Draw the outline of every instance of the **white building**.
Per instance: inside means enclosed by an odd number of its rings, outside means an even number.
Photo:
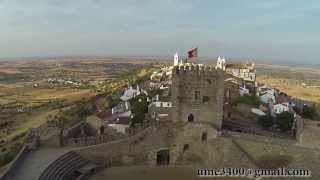
[[[282,104],[277,104],[273,106],[273,110],[275,114],[281,114],[283,112],[289,111],[290,107],[289,109],[289,103],[280,103]]]
[[[152,102],[149,106],[153,106],[152,105],[156,107],[158,107],[171,108],[172,106],[172,102],[168,102],[154,101],[156,102]],[[160,99],[158,98],[157,98],[158,100]]]
[[[269,90],[262,93],[258,93],[260,94],[259,97],[260,101],[266,104],[271,103],[269,102],[275,103],[275,99],[274,90]]]
[[[156,120],[159,121],[169,121],[171,120],[170,113],[172,106],[172,102],[167,102],[155,101],[157,102],[152,102],[149,106],[149,113],[151,114],[151,118]]]
[[[129,128],[129,124],[108,124],[108,126],[114,129],[118,132],[124,134],[126,134],[127,129]]]
[[[174,55],[174,66],[178,66],[179,64],[179,57],[177,51]]]
[[[109,124],[108,125],[108,126],[113,128],[114,129],[118,132],[125,134],[126,134],[127,130],[130,126],[131,121],[132,117],[118,117],[115,121]]]
[[[130,103],[128,101],[124,101],[122,102],[121,102],[116,106],[111,109],[112,115],[119,114],[130,110]]]
[[[127,89],[125,89],[124,94],[119,98],[123,101],[127,101],[141,94],[142,93],[146,94],[147,96],[147,92],[139,88],[138,84],[136,88],[137,89],[133,89],[133,87],[131,86]]]
[[[243,87],[240,86],[239,88],[239,92],[240,96],[243,96],[249,94],[249,88],[248,90],[245,86]]]
[[[243,79],[243,80],[251,82],[255,82],[256,80],[256,75],[255,70],[253,62],[252,64],[226,64],[225,66],[225,70],[227,73],[239,78]]]
[[[216,67],[217,68],[222,69],[224,72],[226,67],[226,62],[225,57],[222,57],[221,59],[220,55],[217,60]]]

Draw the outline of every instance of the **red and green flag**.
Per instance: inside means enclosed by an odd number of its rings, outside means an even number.
[[[198,48],[195,48],[189,51],[188,52],[188,59],[190,59],[194,57],[198,57]]]

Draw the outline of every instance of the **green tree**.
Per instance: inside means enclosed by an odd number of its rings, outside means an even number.
[[[279,128],[284,132],[290,130],[293,124],[294,119],[294,115],[292,113],[288,112],[283,112],[277,116],[276,123]]]
[[[246,95],[238,97],[235,101],[236,105],[238,103],[242,103],[253,106],[258,107],[260,105],[260,101],[258,97],[254,95]]]
[[[260,124],[264,129],[268,129],[269,127],[273,126],[274,123],[273,120],[272,116],[268,115],[263,115],[265,116],[260,116],[258,120],[258,124]]]
[[[134,116],[133,117],[131,125],[133,128],[138,123],[142,124],[145,118],[145,113],[149,112],[148,111],[148,107],[147,96],[145,94],[141,94],[130,100],[130,103],[132,107],[131,110]]]
[[[316,111],[314,107],[310,107],[306,105],[304,105],[302,111],[302,115],[304,118],[311,119],[315,119],[316,115]]]

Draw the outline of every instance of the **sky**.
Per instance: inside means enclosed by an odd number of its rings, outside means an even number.
[[[194,47],[199,47],[199,56],[208,57],[215,57],[221,55],[231,58],[239,58],[253,60],[302,62],[313,64],[319,62],[320,32],[320,0],[314,0],[183,0],[0,0],[0,58],[13,57],[56,56],[77,55],[156,56],[172,56],[177,51],[181,56],[185,56],[187,51]]]

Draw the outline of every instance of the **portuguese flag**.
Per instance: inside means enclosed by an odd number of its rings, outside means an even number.
[[[190,59],[194,57],[197,57],[198,55],[198,48],[195,48],[189,51],[188,52],[188,59]]]

